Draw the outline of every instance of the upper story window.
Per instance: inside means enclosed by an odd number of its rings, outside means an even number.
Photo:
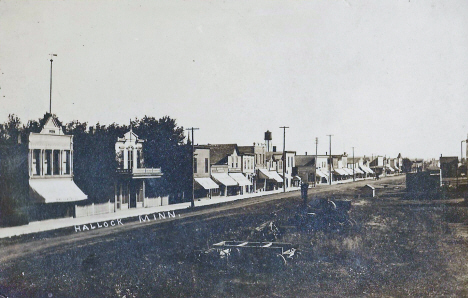
[[[137,150],[137,162],[136,167],[138,168],[142,168],[143,166],[143,160],[142,151],[141,150]]]
[[[60,151],[58,150],[54,150],[53,153],[53,175],[60,175]]]
[[[44,161],[45,169],[44,174],[47,175],[51,175],[52,173],[52,167],[51,169],[52,163],[52,150],[45,150],[45,156]]]
[[[198,172],[197,167],[197,159],[195,156],[193,159],[193,172],[196,173]]]
[[[129,149],[131,150],[128,150],[128,156],[127,165],[127,169],[133,170],[131,169],[133,169],[133,149]]]
[[[33,169],[32,174],[35,175],[41,175],[41,159],[40,155],[42,150],[36,149],[33,150],[32,171]]]
[[[64,174],[68,174],[67,175],[71,173],[71,157],[70,150],[65,150],[64,153],[64,163],[65,165]]]
[[[205,173],[208,173],[209,171],[209,162],[208,158],[205,158]]]

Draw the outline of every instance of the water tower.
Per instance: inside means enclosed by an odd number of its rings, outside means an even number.
[[[272,150],[272,134],[268,129],[265,133],[265,135],[264,139],[266,144],[267,152],[271,152]]]

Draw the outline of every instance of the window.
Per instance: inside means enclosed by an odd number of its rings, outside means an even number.
[[[41,175],[41,161],[40,157],[41,151],[42,150],[36,149],[34,150],[33,151],[33,160],[32,164],[33,170],[33,175]]]
[[[128,153],[127,168],[131,170],[133,169],[133,149],[129,149]]]
[[[60,175],[60,151],[58,150],[54,150],[53,153],[53,175]]]
[[[70,174],[70,150],[65,150],[65,158],[64,162],[65,166],[65,173],[63,174]]]
[[[52,161],[52,151],[50,150],[45,150],[45,160],[44,160],[46,171],[45,170],[45,175],[51,175],[52,173],[51,163]]]
[[[193,167],[193,172],[196,173],[197,173],[197,158],[194,157],[193,160],[193,164],[194,162]]]
[[[141,161],[142,154],[140,153],[142,153],[141,150],[137,150],[137,161],[136,168],[140,168],[142,167],[141,164],[142,159]]]
[[[119,153],[117,155],[118,168],[120,169],[124,169],[124,150],[119,150]]]
[[[208,173],[209,171],[209,163],[208,158],[205,158],[205,173]]]

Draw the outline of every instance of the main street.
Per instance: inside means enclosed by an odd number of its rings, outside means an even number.
[[[449,202],[436,202],[404,200],[404,176],[321,187],[309,190],[309,198],[328,197],[353,200],[351,215],[359,225],[348,231],[304,231],[287,224],[298,212],[301,201],[298,192],[277,194],[234,202],[178,214],[175,218],[130,223],[85,232],[61,231],[14,239],[3,239],[0,243],[0,293],[12,297],[140,297],[179,296],[205,297],[214,296],[257,297],[367,296],[466,296],[468,269],[465,265],[467,237],[462,223],[467,217],[466,207]],[[298,258],[281,268],[231,262],[213,265],[194,258],[197,252],[207,250],[212,244],[225,240],[261,241],[266,235],[259,232],[266,223],[272,223],[279,227],[278,241],[293,243],[299,247]],[[388,186],[377,190],[378,198],[358,198],[356,190],[367,183]]]

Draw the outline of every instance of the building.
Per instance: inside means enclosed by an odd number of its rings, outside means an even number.
[[[248,172],[254,171],[254,156],[249,154],[252,157],[244,157],[239,150],[237,144],[209,144],[211,160],[211,176],[215,182],[220,185],[220,195],[226,196],[242,194],[251,191],[252,182],[243,174],[243,169]],[[246,167],[242,166],[244,161],[246,162]]]
[[[115,184],[115,197],[114,202],[115,206],[115,210],[122,210],[132,208],[139,208],[157,205],[168,205],[167,197],[161,198],[157,196],[160,181],[158,181],[163,175],[160,168],[146,168],[144,163],[143,146],[144,140],[140,139],[131,129],[122,138],[118,138],[115,144],[115,152],[118,165],[116,171],[118,175]],[[147,184],[152,185],[147,191]]]
[[[315,166],[315,155],[295,155],[295,166],[293,169],[293,175],[300,177],[301,181],[305,183],[314,184],[318,184],[322,182],[322,177],[326,178],[324,174],[320,171],[316,171]]]
[[[206,146],[194,146],[194,167],[193,172],[195,183],[194,188],[194,192],[195,198],[199,198],[217,196],[219,195],[219,185],[211,179],[211,167],[210,152],[210,148]]]
[[[266,148],[264,144],[259,144],[253,143],[253,146],[239,146],[238,149],[241,155],[253,155],[254,163],[254,167],[253,174],[251,170],[243,171],[243,172],[252,183],[252,192],[264,191],[264,183],[262,183],[263,179],[259,178],[259,169],[266,169]]]
[[[31,221],[74,216],[75,202],[87,200],[87,197],[73,181],[73,136],[64,134],[61,124],[55,116],[46,112],[39,132],[32,132],[27,135],[24,141],[19,136],[17,144],[1,146],[0,155],[0,197],[1,205],[0,217],[9,216],[14,217],[21,213],[22,221],[15,223],[6,218],[2,218],[1,222],[13,224],[23,224]]]
[[[352,175],[354,170],[354,174],[355,178],[360,179],[367,178],[368,172],[362,169],[363,166],[364,168],[364,158],[362,157],[349,157],[348,155],[347,160],[347,169]]]

